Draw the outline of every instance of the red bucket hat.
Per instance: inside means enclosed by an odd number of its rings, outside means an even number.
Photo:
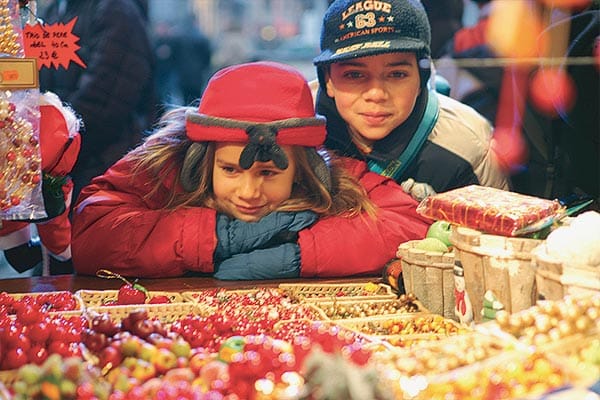
[[[193,158],[194,163],[186,159],[182,173],[182,181],[185,187],[185,175],[192,173],[190,164],[194,164],[204,155],[206,142],[233,142],[248,143],[240,155],[240,167],[247,169],[256,161],[273,161],[278,168],[285,169],[288,165],[287,157],[279,146],[284,145],[306,146],[310,161],[317,174],[326,186],[330,188],[329,172],[323,175],[323,160],[315,149],[324,143],[326,135],[326,119],[315,114],[312,93],[304,76],[293,67],[275,62],[261,61],[227,67],[214,74],[207,84],[197,112],[189,110],[186,114],[186,133],[188,138],[195,142],[204,143],[204,146],[192,145],[185,159]]]
[[[228,67],[218,72],[210,79],[200,103],[198,112],[187,112],[186,123],[187,136],[193,141],[214,141],[250,143],[243,152],[247,150],[257,156],[245,162],[242,167],[249,168],[255,160],[265,161],[273,160],[279,168],[287,168],[287,159],[283,166],[276,154],[279,145],[296,145],[314,147],[322,145],[326,137],[325,118],[315,115],[313,99],[310,89],[303,75],[290,66],[273,62],[257,62]]]

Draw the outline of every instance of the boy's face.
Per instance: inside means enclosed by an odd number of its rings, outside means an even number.
[[[268,214],[290,197],[296,169],[296,164],[290,148],[286,146],[281,146],[289,161],[288,169],[282,170],[277,168],[272,161],[266,162],[256,162],[247,170],[243,169],[239,164],[240,155],[246,144],[228,143],[217,143],[215,150],[215,156],[213,168],[213,190],[218,209],[234,218],[249,222],[257,221],[264,216]]]
[[[355,134],[362,136],[368,142],[376,141],[385,137],[395,128],[405,122],[412,112],[421,89],[419,70],[415,53],[389,53],[354,59],[331,64],[329,71],[325,76],[327,93],[330,97],[334,98],[338,112],[348,124],[351,131]]]

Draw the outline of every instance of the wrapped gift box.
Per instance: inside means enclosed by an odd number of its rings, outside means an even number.
[[[423,200],[417,207],[417,213],[436,220],[442,220],[481,231],[485,233],[506,236],[514,236],[517,230],[538,221],[543,218],[556,214],[563,206],[556,200],[548,200],[493,188],[475,185],[471,185],[430,196]]]

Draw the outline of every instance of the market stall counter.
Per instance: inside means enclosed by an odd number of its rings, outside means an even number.
[[[104,270],[102,277],[70,275],[0,280],[0,399],[33,399],[37,398],[114,400],[155,398],[172,399],[318,400],[323,399],[507,399],[518,398],[554,400],[549,393],[559,388],[569,396],[593,394],[592,387],[600,382],[600,294],[545,302],[516,313],[498,312],[495,320],[471,326],[428,310],[413,293],[399,295],[379,277],[357,277],[344,279],[225,281],[201,277],[128,280]]]
[[[84,289],[102,290],[117,289],[124,283],[118,279],[109,279],[92,276],[76,275],[58,275],[52,276],[8,279],[0,280],[0,292],[17,293],[56,291],[69,291],[73,292]],[[308,282],[304,280],[271,280],[249,281],[227,281],[206,277],[179,277],[177,278],[141,279],[137,281],[148,290],[167,291],[185,291],[217,288],[230,289],[244,289],[262,287],[276,287],[283,283],[291,283]],[[358,278],[330,279],[320,279],[310,280],[310,283],[344,283],[363,282],[369,278]],[[373,280],[379,280],[374,276]]]

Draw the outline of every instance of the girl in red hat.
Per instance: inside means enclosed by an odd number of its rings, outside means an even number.
[[[286,65],[270,62],[256,62],[229,67],[217,72],[208,83],[198,109],[183,107],[167,112],[153,134],[83,190],[73,211],[73,256],[75,268],[79,273],[94,274],[102,267],[122,275],[140,277],[170,277],[193,273],[210,274],[219,279],[268,279],[317,276],[328,277],[364,274],[379,275],[385,263],[394,257],[399,243],[424,237],[430,222],[416,214],[416,202],[392,180],[370,172],[362,161],[335,158],[321,148],[326,134],[324,117],[316,116],[309,86],[300,72]]]

